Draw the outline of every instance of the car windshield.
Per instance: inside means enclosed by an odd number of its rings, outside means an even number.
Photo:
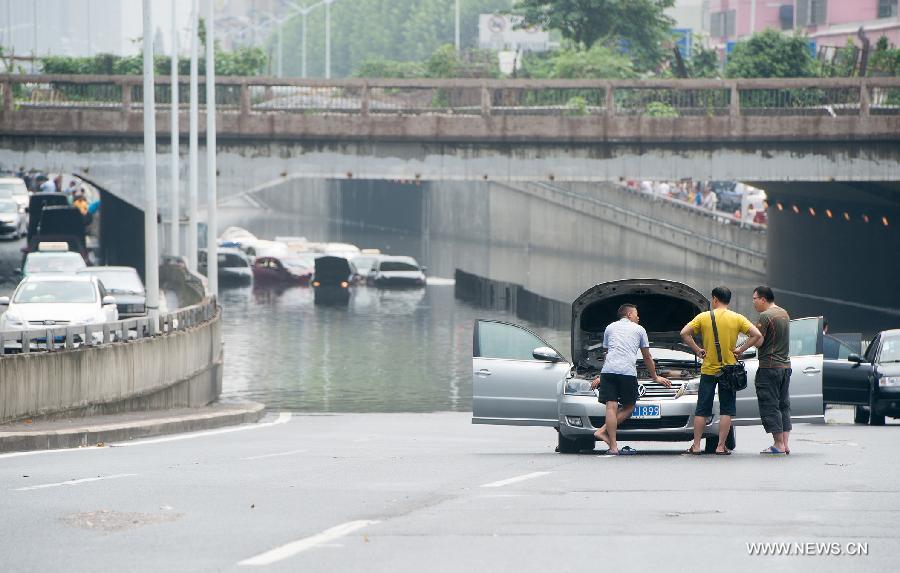
[[[13,194],[13,191],[11,187],[9,188],[0,186],[0,198],[11,198]]]
[[[310,269],[314,267],[314,257],[296,257],[286,258],[280,259],[284,266],[291,268],[297,268]]]
[[[25,274],[44,272],[73,272],[86,267],[84,260],[78,253],[67,252],[65,253],[37,253],[31,254],[27,257],[24,269]]]
[[[405,262],[393,261],[386,261],[381,263],[380,268],[381,271],[418,271],[419,267],[413,264]]]
[[[92,275],[98,277],[108,292],[112,293],[135,294],[144,294],[144,289],[139,277],[134,271],[124,270],[105,270],[101,271],[87,271]]]
[[[373,268],[378,259],[375,257],[356,257],[352,259],[353,264],[359,271],[363,272],[367,272]]]
[[[0,213],[18,213],[18,205],[14,201],[4,200],[0,200]]]
[[[889,362],[900,362],[900,336],[895,337],[891,337],[884,340],[881,352],[880,360],[882,363]]]
[[[249,263],[239,255],[231,253],[220,253],[218,256],[218,266],[225,268],[244,268],[249,267]]]
[[[32,303],[91,303],[97,300],[93,283],[86,281],[36,281],[25,283],[16,294],[14,302],[23,304]]]

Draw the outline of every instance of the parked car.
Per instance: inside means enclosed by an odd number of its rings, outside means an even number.
[[[61,242],[40,242],[36,252],[26,253],[21,273],[26,277],[31,275],[49,273],[71,273],[76,272],[87,267],[83,256],[76,252],[69,251],[67,243]]]
[[[589,385],[603,367],[602,338],[606,326],[615,320],[618,307],[626,301],[637,305],[651,344],[650,350],[660,374],[672,380],[672,389],[651,382],[642,361],[636,358],[641,394],[633,416],[618,427],[621,441],[688,441],[693,439],[693,417],[699,389],[700,362],[679,337],[680,329],[697,314],[708,309],[708,300],[696,290],[678,282],[656,279],[632,279],[599,284],[584,292],[572,305],[571,340],[572,363],[535,333],[523,326],[490,320],[476,320],[473,345],[473,423],[555,427],[558,431],[558,452],[571,453],[594,447],[594,431],[605,423],[605,408]],[[792,418],[796,421],[811,421],[823,419],[822,392],[821,317],[794,320],[791,324],[791,388]],[[737,415],[733,421],[735,426],[761,424],[753,383],[737,394]],[[718,441],[719,417],[717,413],[706,421],[704,432],[706,452],[714,451]],[[744,360],[750,381],[755,376],[756,358]],[[730,432],[728,448],[735,448],[735,433]]]
[[[315,255],[310,254],[304,255],[293,254],[285,256],[261,256],[256,258],[252,268],[255,284],[284,284],[309,285],[315,269]]]
[[[861,357],[850,348],[843,349],[846,353],[846,358],[836,357],[825,361],[823,396],[825,404],[843,404],[855,406],[855,422],[863,424],[884,425],[886,416],[900,419],[900,329],[878,332]]]
[[[350,292],[354,282],[355,271],[351,262],[343,257],[324,255],[314,259],[314,273],[312,277],[312,284],[314,291],[314,300],[316,304],[348,304],[350,297]]]
[[[27,208],[29,203],[29,193],[25,181],[17,177],[0,177],[0,199],[9,198],[14,200],[21,209]]]
[[[118,320],[118,315],[115,298],[107,294],[103,286],[97,278],[88,275],[66,274],[60,273],[28,276],[21,281],[11,297],[0,297],[0,305],[6,308],[0,319],[0,331],[34,329],[50,326],[70,326],[108,322]]]
[[[118,314],[120,318],[130,318],[147,315],[146,302],[146,292],[140,277],[135,268],[123,266],[96,266],[94,267],[87,267],[77,272],[81,275],[90,275],[98,278],[108,294],[115,296]]]
[[[217,251],[218,277],[220,286],[239,286],[251,284],[253,279],[253,273],[251,267],[251,262],[247,255],[239,249],[235,248],[219,247]],[[198,249],[198,270],[202,275],[207,275],[207,249]]]
[[[378,253],[364,253],[360,255],[353,257],[351,261],[356,269],[358,281],[368,283],[378,263],[385,255]]]
[[[424,270],[414,258],[405,256],[384,256],[377,261],[369,275],[371,284],[378,287],[385,288],[424,287],[426,283]]]
[[[25,212],[25,208],[20,206],[13,198],[0,198],[0,238],[13,239],[17,239],[27,235],[27,220],[28,216]]]

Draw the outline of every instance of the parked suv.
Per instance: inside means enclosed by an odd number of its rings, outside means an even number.
[[[680,339],[679,330],[697,314],[708,310],[709,301],[695,289],[677,282],[657,279],[631,279],[600,284],[586,291],[573,302],[571,328],[571,363],[536,334],[522,326],[495,321],[479,320],[475,324],[473,356],[473,423],[555,427],[558,431],[558,449],[562,454],[594,449],[593,432],[605,422],[605,408],[589,384],[601,372],[605,353],[602,343],[605,326],[616,320],[618,307],[625,302],[637,305],[650,342],[650,348],[658,373],[672,381],[672,389],[651,382],[643,362],[635,356],[641,393],[633,416],[619,426],[618,437],[625,441],[688,441],[693,439],[693,417],[699,388],[700,362]],[[792,419],[799,422],[822,420],[822,318],[792,320],[790,345],[792,366],[791,389]],[[747,354],[745,363],[751,384],[737,395],[737,414],[733,425],[759,425],[760,421],[753,379],[758,362]],[[714,451],[718,440],[719,417],[717,413],[705,421],[705,451]],[[736,446],[733,432],[729,437],[729,448]]]

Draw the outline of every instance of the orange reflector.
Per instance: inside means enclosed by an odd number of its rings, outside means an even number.
[[[844,212],[843,215],[843,216],[846,221],[850,221],[850,216],[848,212]]]
[[[792,209],[795,214],[799,214],[800,210],[798,206],[793,204]]]
[[[317,287],[320,286],[320,282],[318,281],[314,281],[313,284],[313,286]]]
[[[833,217],[833,214],[831,210],[830,209],[826,209],[825,212],[826,215],[829,219]]]
[[[889,221],[887,217],[885,216],[882,217],[882,222],[885,227],[889,226]]]
[[[776,204],[776,206],[779,211],[783,211],[783,204],[779,202],[779,203]]]
[[[864,214],[863,214],[862,218],[865,223],[869,223],[870,219],[868,215]]]
[[[343,288],[347,288],[349,286],[348,282],[344,281],[346,282],[341,282],[341,287]]]
[[[816,212],[814,208],[810,206],[808,210],[810,215],[814,217],[816,216]]]

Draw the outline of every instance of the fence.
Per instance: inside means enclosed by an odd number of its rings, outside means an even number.
[[[216,101],[219,113],[247,115],[277,112],[301,114],[356,114],[366,116],[434,115],[456,117],[522,115],[641,117],[645,116],[661,118],[732,116],[843,116],[900,115],[900,78],[741,79],[737,80],[591,80],[364,79],[320,80],[248,77],[222,77],[216,79]],[[5,113],[33,109],[66,109],[140,111],[144,99],[141,76],[101,76],[0,74],[2,108]],[[163,109],[172,107],[169,77],[158,77],[155,87],[155,102]],[[188,78],[181,76],[178,106],[183,112],[187,108]],[[205,93],[201,89],[200,104],[205,107]]]
[[[147,317],[132,318],[108,323],[60,327],[50,326],[37,329],[31,328],[18,331],[0,331],[0,356],[7,354],[29,353],[38,351],[53,352],[59,350],[101,346],[116,342],[129,342],[162,334],[169,334],[188,329],[209,321],[215,317],[217,310],[215,297],[210,297],[200,303],[158,316],[157,320]],[[15,346],[7,347],[10,343]]]

